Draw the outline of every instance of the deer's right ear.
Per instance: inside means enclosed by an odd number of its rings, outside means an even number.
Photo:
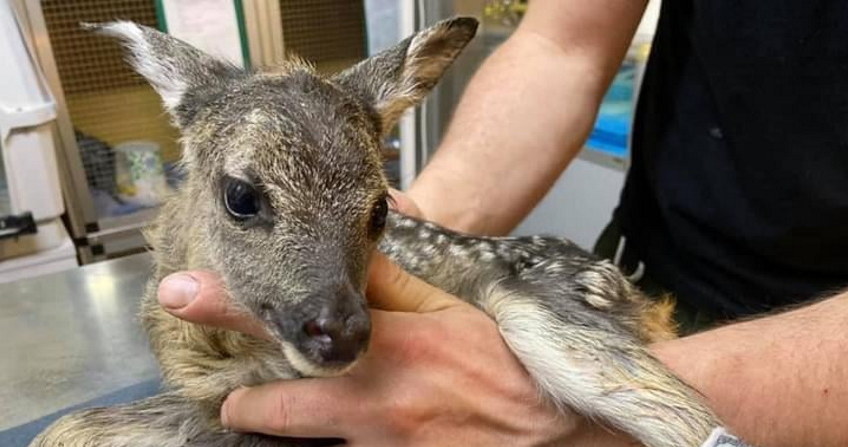
[[[468,17],[458,17],[442,21],[413,35],[394,46],[336,75],[333,80],[358,96],[373,107],[380,117],[383,132],[388,132],[395,124],[404,110],[419,103],[435,85],[444,72],[451,64],[476,33],[478,20]]]
[[[208,55],[180,40],[156,30],[127,21],[118,21],[104,24],[82,24],[85,28],[94,30],[102,34],[119,38],[127,49],[129,54],[128,60],[136,71],[148,81],[161,97],[165,107],[172,116],[178,126],[183,126],[191,121],[198,108],[198,94],[206,89],[224,85],[226,81],[246,74],[243,70],[231,64]]]

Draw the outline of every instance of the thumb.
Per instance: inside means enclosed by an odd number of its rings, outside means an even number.
[[[392,311],[425,313],[438,311],[465,303],[455,297],[441,290],[406,272],[383,255],[376,252],[370,266],[368,283],[366,293],[373,307],[383,310]]]
[[[181,319],[191,322],[233,330],[251,335],[260,338],[270,338],[270,335],[262,324],[249,315],[246,311],[233,303],[221,278],[216,273],[205,271],[191,271],[174,273],[165,277],[159,285],[157,293],[159,302],[167,312]]]

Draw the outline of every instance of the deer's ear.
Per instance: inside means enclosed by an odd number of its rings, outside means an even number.
[[[245,71],[224,61],[216,59],[180,40],[156,30],[127,21],[119,21],[103,24],[83,24],[85,28],[92,29],[102,34],[119,38],[128,50],[128,59],[133,68],[148,81],[161,97],[165,107],[171,114],[178,125],[182,126],[189,122],[196,112],[197,93],[215,86],[224,84],[229,80],[243,75]]]
[[[395,124],[405,109],[419,103],[434,86],[442,75],[477,32],[478,20],[468,17],[459,17],[442,21],[402,41],[398,44],[336,75],[333,80],[358,96],[375,109],[380,117],[383,131],[388,132]]]

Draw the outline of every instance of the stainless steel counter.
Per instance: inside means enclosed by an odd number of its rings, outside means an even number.
[[[90,265],[61,273],[0,285],[0,427],[0,431],[29,421],[61,409],[90,400],[121,388],[158,377],[158,370],[136,316],[141,294],[151,270],[150,256],[146,253]]]

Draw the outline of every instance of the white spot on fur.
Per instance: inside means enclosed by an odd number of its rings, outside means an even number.
[[[229,176],[235,177],[247,182],[251,181],[246,174],[253,162],[257,150],[252,140],[253,136],[258,132],[254,130],[259,128],[270,120],[266,113],[260,109],[256,108],[247,113],[243,119],[245,122],[236,136],[236,137],[230,144],[240,149],[237,151],[230,151],[225,153],[226,160],[224,164],[224,168]]]
[[[283,352],[293,368],[301,374],[308,377],[329,377],[342,375],[352,369],[356,362],[352,362],[344,367],[335,369],[320,366],[308,359],[293,345],[287,342],[281,342]]]
[[[468,250],[463,247],[455,244],[448,247],[449,255],[452,257],[463,258],[468,255]]]
[[[486,262],[490,262],[495,260],[496,259],[496,255],[494,252],[490,251],[482,251],[479,256],[480,261]]]
[[[603,297],[595,294],[588,294],[585,299],[588,304],[596,308],[604,310],[612,308],[612,302],[611,302]]]

